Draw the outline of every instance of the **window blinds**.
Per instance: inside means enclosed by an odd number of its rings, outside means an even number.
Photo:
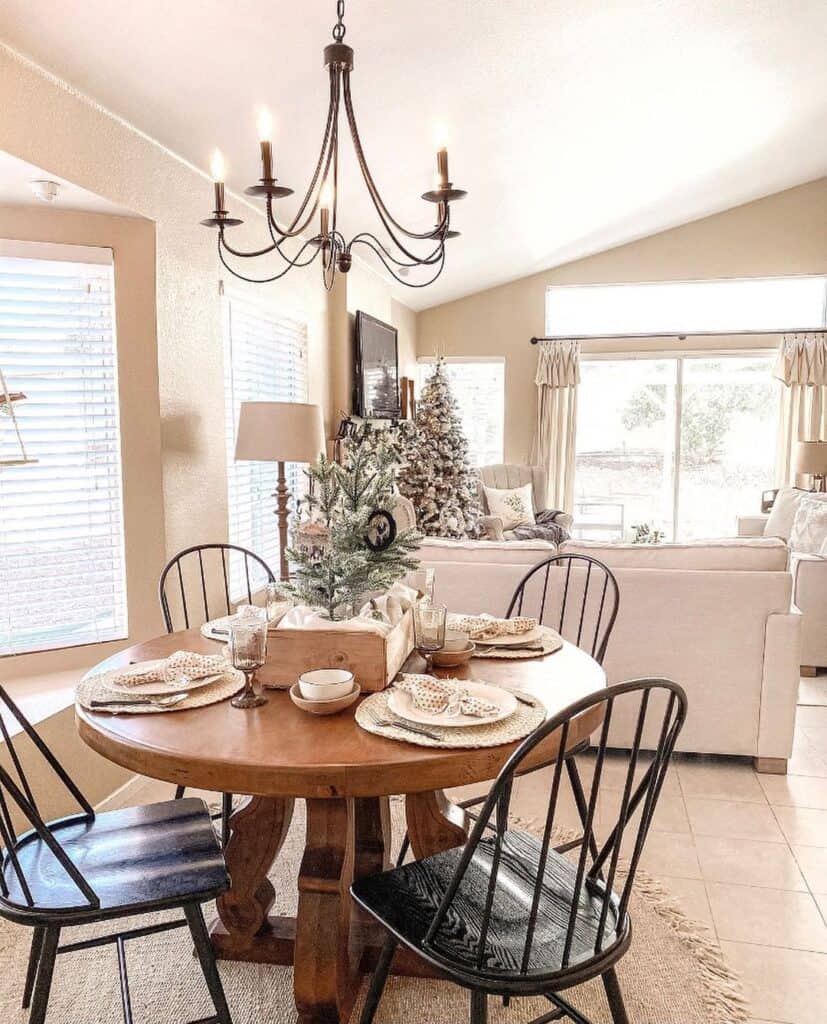
[[[445,363],[446,375],[459,409],[463,430],[469,446],[469,456],[473,465],[480,466],[501,463],[503,459],[504,414],[504,360],[498,358],[482,359],[448,358]],[[434,367],[434,359],[428,358],[419,360],[419,395]]]
[[[33,253],[56,254],[53,248],[28,243],[18,249],[25,257],[11,255],[13,243],[0,243],[0,362],[10,388],[28,395],[14,407],[28,454],[37,464],[0,470],[0,654],[13,654],[121,639],[127,635],[127,620],[117,368],[111,251],[62,246],[59,258],[39,258]],[[0,461],[17,453],[15,432],[9,418],[0,415]],[[77,260],[66,256],[77,248]]]
[[[278,577],[279,543],[274,494],[277,483],[277,464],[265,462],[236,462],[234,457],[236,434],[241,402],[246,401],[307,401],[307,330],[305,324],[280,315],[271,309],[234,296],[223,298],[225,369],[226,445],[228,474],[229,540],[252,551],[264,559]],[[286,469],[288,487],[294,499],[306,491],[306,478],[299,465],[287,464]],[[241,564],[234,559],[231,569],[231,598],[238,599],[247,591]]]

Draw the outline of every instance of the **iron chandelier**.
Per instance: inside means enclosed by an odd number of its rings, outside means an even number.
[[[437,177],[433,187],[421,197],[437,207],[435,228],[419,233],[405,229],[390,213],[377,188],[366,159],[353,110],[350,80],[354,50],[345,43],[344,0],[337,0],[337,21],[332,31],[334,42],[324,48],[324,61],[329,77],[329,107],[320,154],[312,177],[297,212],[287,226],[281,226],[274,215],[274,201],[293,194],[293,190],[280,184],[274,175],[270,120],[266,111],[259,124],[262,175],[259,183],[246,188],[245,194],[264,199],[270,243],[260,249],[246,252],[230,246],[225,236],[226,229],[243,223],[240,219],[230,216],[225,206],[223,161],[217,151],[213,163],[215,210],[202,224],[218,231],[218,256],[230,274],[251,283],[268,283],[284,276],[294,267],[305,267],[321,256],[325,288],[331,289],[337,271],[347,273],[351,266],[353,247],[362,246],[373,252],[397,281],[410,287],[426,287],[439,277],[445,265],[445,242],[460,233],[450,229],[450,203],[467,195],[449,180],[447,148],[437,151]],[[390,241],[383,242],[369,231],[362,231],[347,240],[338,227],[339,118],[342,101],[358,164],[369,195]],[[274,252],[287,264],[274,275],[258,279],[246,276],[229,265],[228,256],[251,260]],[[406,280],[412,268],[428,268],[428,280]],[[284,244],[295,238],[302,244],[292,256],[285,251]],[[314,223],[318,213],[318,231],[305,241],[302,237]]]

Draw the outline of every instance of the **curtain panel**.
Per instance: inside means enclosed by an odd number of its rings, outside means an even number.
[[[545,468],[547,483],[546,507],[573,512],[574,470],[576,446],[577,387],[580,379],[580,343],[576,341],[541,341],[535,380],[537,387],[537,421],[531,461]]]
[[[779,349],[774,374],[783,383],[776,460],[776,483],[780,486],[789,485],[806,486],[807,479],[793,474],[792,467],[796,441],[827,440],[827,332],[816,332],[809,334],[784,336]]]

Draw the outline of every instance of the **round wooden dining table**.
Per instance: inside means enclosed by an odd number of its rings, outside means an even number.
[[[269,703],[251,710],[234,709],[228,700],[196,709],[147,715],[93,713],[78,706],[75,718],[81,739],[102,756],[136,773],[192,788],[246,795],[232,815],[230,838],[225,853],[232,886],[217,901],[218,916],[210,932],[218,957],[294,967],[294,995],[301,1024],[344,1024],[349,1017],[363,973],[372,967],[382,939],[351,905],[349,888],[353,880],[388,868],[391,842],[389,796],[404,795],[407,825],[413,854],[418,859],[464,843],[467,833],[464,812],[446,798],[443,790],[493,779],[517,743],[479,749],[444,749],[419,746],[370,734],[356,725],[353,707],[333,717],[315,717],[294,707],[286,691],[269,690]],[[551,716],[569,704],[606,686],[605,673],[594,659],[567,642],[561,649],[545,657],[521,660],[476,659],[449,674],[506,686],[540,698]],[[297,798],[306,804],[306,840],[298,878],[298,910],[295,919],[270,915],[276,892],[267,877],[286,836]],[[100,663],[95,672],[188,650],[215,653],[216,645],[196,629],[167,635],[129,648]],[[601,722],[594,709],[578,718],[569,730],[570,750],[591,734]],[[559,730],[535,749],[527,766],[550,763],[559,755]],[[423,962],[400,953],[394,967],[402,973],[429,974]],[[412,654],[406,669],[421,672],[421,659]]]

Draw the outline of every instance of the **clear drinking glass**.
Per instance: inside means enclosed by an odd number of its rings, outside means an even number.
[[[280,582],[266,584],[265,595],[265,604],[268,623],[276,625],[293,605],[293,598]]]
[[[415,646],[418,651],[426,660],[426,673],[432,672],[432,655],[444,647],[447,613],[446,605],[435,605],[423,599],[414,606],[414,628]]]
[[[268,702],[267,698],[255,691],[253,684],[255,673],[265,663],[267,644],[267,621],[263,618],[248,617],[234,621],[230,626],[229,644],[230,656],[233,667],[244,673],[245,679],[245,686],[242,692],[232,699],[231,703],[233,707],[245,709],[257,707]]]

